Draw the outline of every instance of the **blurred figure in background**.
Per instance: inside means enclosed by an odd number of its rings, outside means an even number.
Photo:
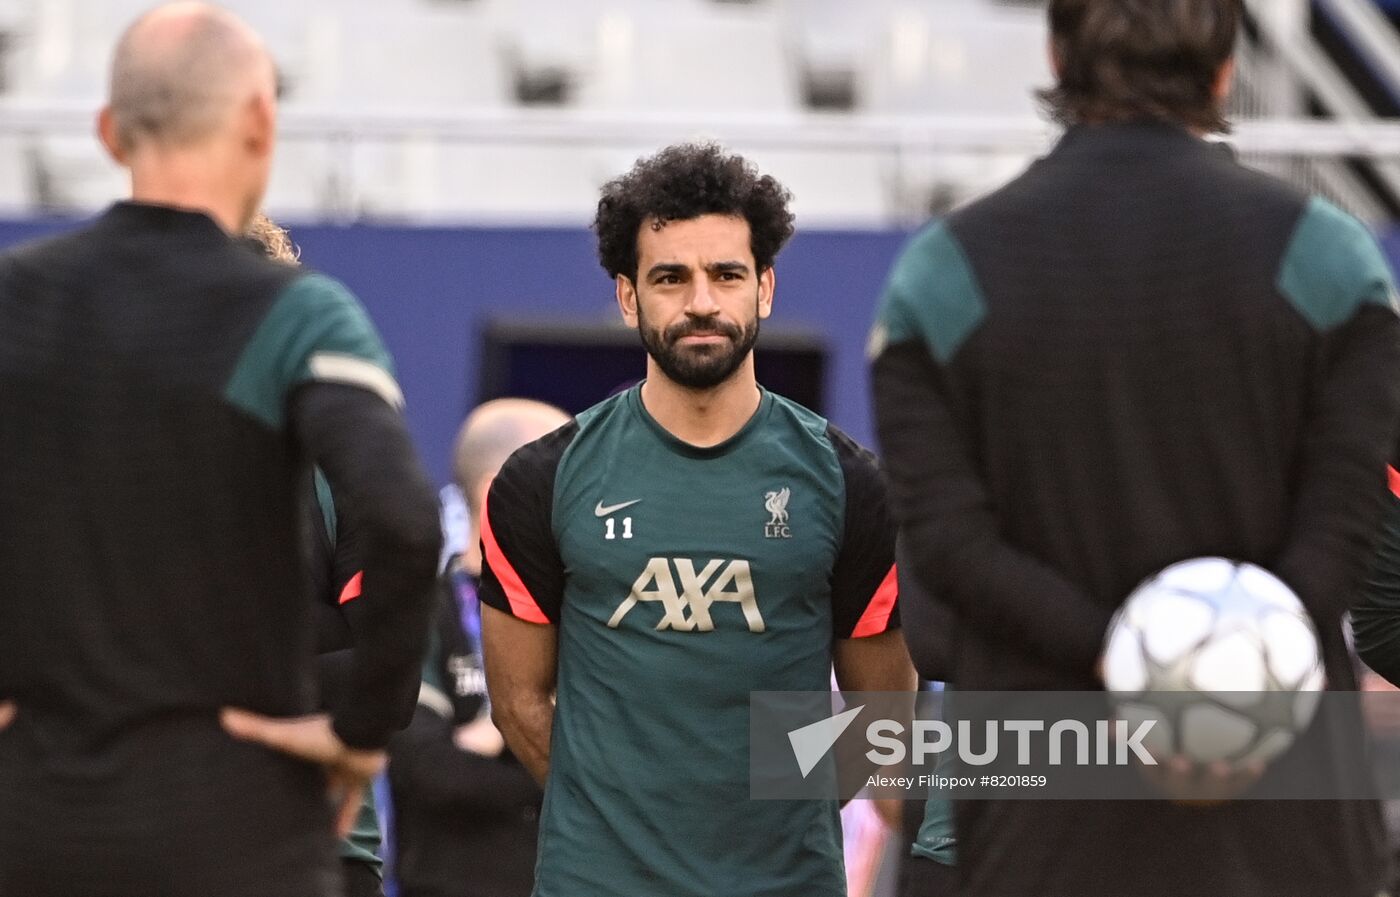
[[[542,792],[528,772],[510,754],[490,718],[480,647],[480,613],[476,591],[481,568],[480,525],[486,493],[501,464],[518,448],[570,422],[568,414],[553,406],[524,399],[500,399],[484,403],[470,414],[459,433],[454,450],[455,488],[444,489],[444,517],[451,516],[453,502],[465,499],[469,526],[455,546],[449,530],[449,548],[429,655],[424,665],[419,704],[410,727],[391,742],[389,771],[395,814],[395,873],[402,897],[528,897],[532,890]]]
[[[407,722],[399,697],[421,659],[440,537],[431,489],[412,449],[388,355],[362,308],[343,286],[325,277],[264,258],[241,242],[265,191],[276,138],[275,68],[257,36],[231,14],[200,3],[176,3],[143,15],[119,41],[99,133],[110,154],[130,171],[132,196],[77,232],[0,255],[0,580],[0,633],[0,893],[28,897],[324,897],[341,893],[327,778],[347,828],[392,732]],[[300,487],[314,462],[348,503],[363,539],[368,640],[354,662],[351,688],[330,714],[315,714],[312,611],[303,575]]]

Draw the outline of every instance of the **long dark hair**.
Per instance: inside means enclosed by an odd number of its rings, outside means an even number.
[[[1039,95],[1053,117],[1064,124],[1136,120],[1163,121],[1205,131],[1225,131],[1229,128],[1213,90],[1222,67],[1231,58],[1244,13],[1242,0],[1050,0],[1049,13],[1052,44],[1060,74],[1057,86]]]

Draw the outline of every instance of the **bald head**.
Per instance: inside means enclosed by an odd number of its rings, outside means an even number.
[[[559,408],[536,401],[524,399],[498,399],[481,404],[468,417],[458,435],[454,451],[454,472],[458,485],[466,496],[474,518],[480,513],[480,503],[487,484],[514,451],[567,423],[571,417]]]
[[[264,95],[270,100],[275,92],[275,67],[257,34],[233,14],[202,2],[178,2],[161,6],[142,16],[124,33],[116,49],[111,72],[109,107],[119,145],[128,150],[147,141],[169,146],[190,145],[217,135],[242,104]]]

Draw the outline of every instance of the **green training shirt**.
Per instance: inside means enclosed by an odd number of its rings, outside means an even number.
[[[514,454],[489,491],[483,529],[483,602],[526,621],[559,627],[558,683],[549,780],[542,812],[537,897],[840,897],[846,893],[838,812],[835,801],[749,801],[749,692],[757,690],[827,690],[834,639],[873,636],[898,626],[893,532],[875,459],[820,416],[765,391],[757,411],[737,435],[717,446],[701,449],[676,439],[648,414],[636,387],[589,410],[573,422]]]

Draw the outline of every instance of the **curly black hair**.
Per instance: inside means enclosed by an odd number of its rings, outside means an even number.
[[[687,220],[708,214],[741,216],[749,222],[751,247],[759,273],[772,267],[775,257],[794,232],[794,217],[788,207],[792,194],[770,175],[760,175],[748,161],[711,143],[688,143],[669,146],[651,157],[640,159],[630,171],[604,185],[593,226],[598,238],[599,261],[610,277],[626,276],[636,281],[638,264],[638,231],[645,221]]]

